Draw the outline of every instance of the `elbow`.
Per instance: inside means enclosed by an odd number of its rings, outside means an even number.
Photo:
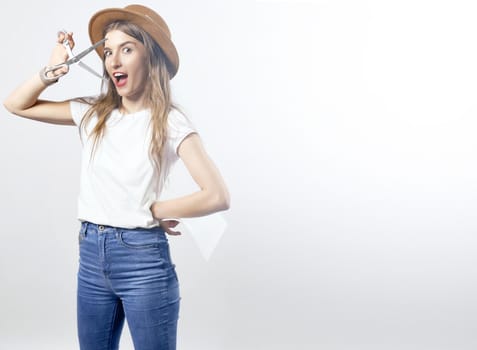
[[[217,195],[216,204],[217,210],[220,211],[224,211],[229,209],[230,207],[230,195],[229,193],[225,188],[222,192]]]
[[[4,108],[11,113],[13,113],[13,109],[11,105],[8,100],[4,100],[3,103]]]
[[[20,115],[20,111],[16,108],[15,107],[13,103],[7,99],[3,101],[3,105],[6,110],[12,114],[16,115]]]
[[[216,189],[212,191],[208,191],[207,199],[206,203],[208,208],[207,211],[210,213],[228,210],[230,207],[230,197],[229,193],[226,188],[221,189]]]

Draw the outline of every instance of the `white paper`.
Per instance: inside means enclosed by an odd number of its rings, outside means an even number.
[[[190,218],[168,218],[171,220],[176,220],[181,223],[172,230],[180,231],[184,234],[190,235],[195,243],[204,259],[208,261],[224,233],[227,225],[222,213],[218,212],[206,216]],[[198,190],[197,184],[193,182],[190,175],[182,162],[178,162],[171,172],[161,194],[160,200],[166,200],[180,197],[188,193],[194,192]]]
[[[180,221],[187,234],[191,236],[195,242],[205,260],[208,261],[224,233],[227,225],[225,220],[220,213],[215,213],[207,216],[192,218],[181,218]]]

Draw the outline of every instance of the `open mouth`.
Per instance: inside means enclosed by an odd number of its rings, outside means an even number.
[[[118,72],[113,74],[115,81],[115,82],[117,86],[121,86],[125,84],[127,79],[128,75],[124,73],[123,73]]]

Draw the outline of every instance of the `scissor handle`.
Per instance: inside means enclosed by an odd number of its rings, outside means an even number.
[[[43,77],[46,81],[50,81],[52,82],[56,81],[61,77],[67,74],[63,72],[57,75],[54,72],[58,70],[65,67],[69,67],[67,63],[61,63],[51,66],[46,66],[42,72]],[[47,73],[53,73],[53,77],[49,77]]]

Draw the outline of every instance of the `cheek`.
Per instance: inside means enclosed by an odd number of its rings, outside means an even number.
[[[149,77],[149,70],[147,69],[147,65],[143,65],[145,66],[141,66],[137,71],[137,75],[140,79],[142,81],[147,80]]]
[[[106,60],[105,62],[104,60],[103,67],[104,71],[109,75],[107,76],[111,76],[112,69]]]
[[[143,78],[145,79],[149,79],[150,75],[149,76],[149,71],[146,67],[146,69],[144,69],[143,74]]]

